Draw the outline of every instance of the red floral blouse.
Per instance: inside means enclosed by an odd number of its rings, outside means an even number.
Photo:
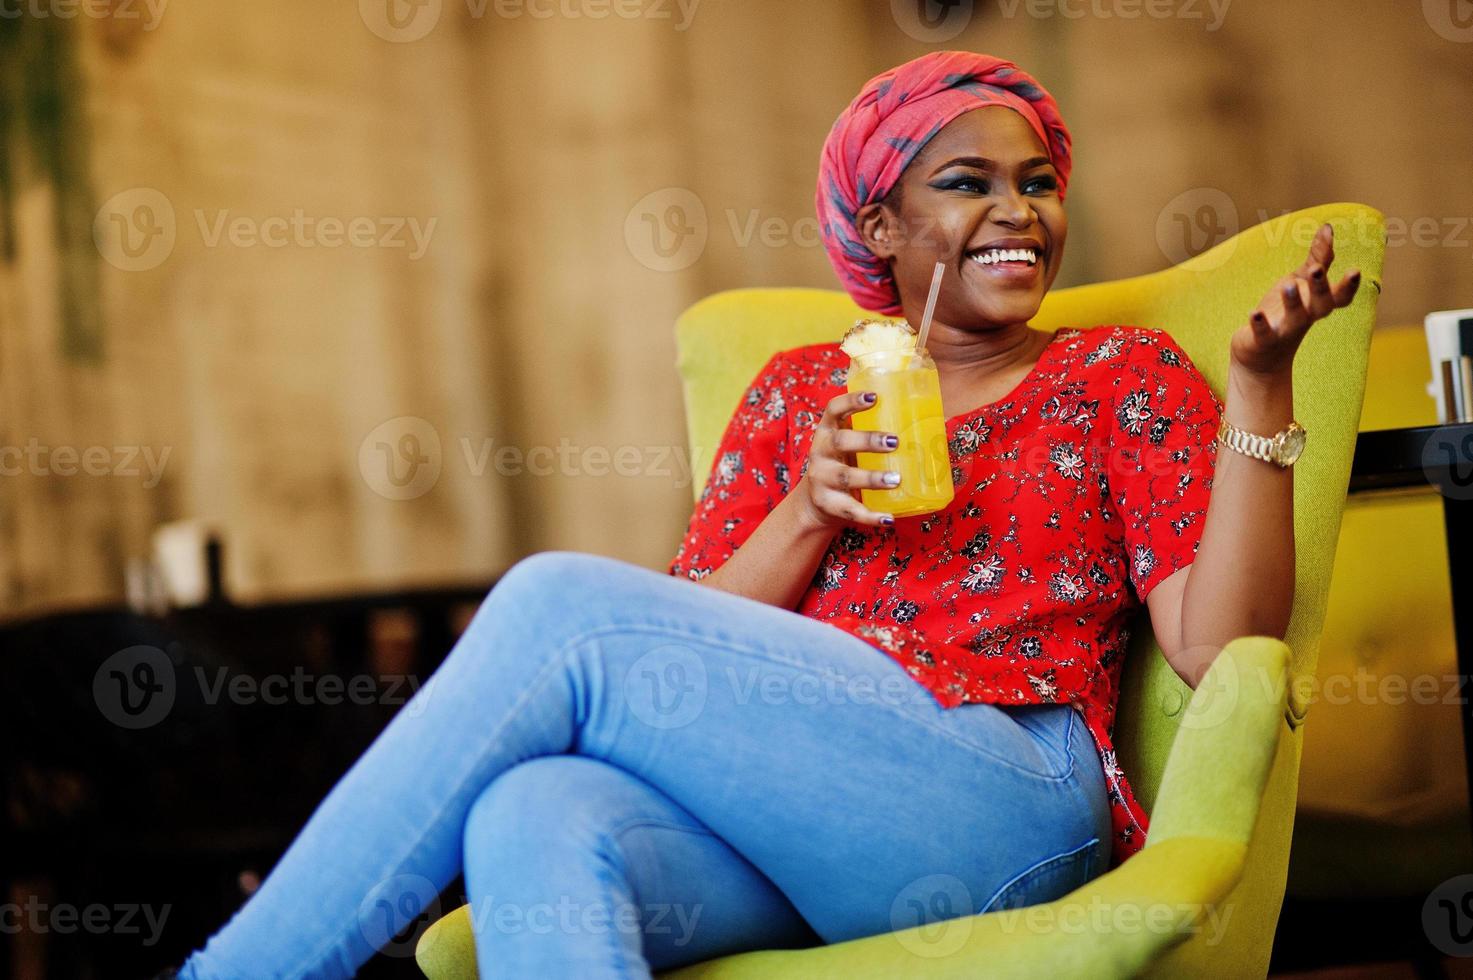
[[[836,535],[795,611],[842,628],[894,658],[946,708],[973,701],[1002,704],[1069,703],[1080,712],[1097,745],[1108,785],[1113,825],[1112,869],[1144,845],[1148,819],[1117,764],[1111,736],[1130,619],[1156,584],[1193,561],[1202,532],[1216,458],[1215,437],[1223,406],[1190,359],[1163,329],[1114,325],[1057,331],[1028,375],[1004,399],[946,420],[956,496],[942,512],[899,519],[892,528],[846,527]],[[725,431],[710,474],[668,573],[700,580],[724,563],[805,473],[812,435],[830,399],[845,392],[848,359],[835,342],[776,353],[752,381]]]

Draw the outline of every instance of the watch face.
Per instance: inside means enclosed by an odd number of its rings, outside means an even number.
[[[1291,465],[1297,460],[1303,451],[1306,441],[1306,432],[1302,427],[1294,425],[1284,432],[1278,456],[1283,465]]]

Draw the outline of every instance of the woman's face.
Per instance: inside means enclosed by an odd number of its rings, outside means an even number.
[[[935,313],[939,321],[957,327],[985,328],[1026,322],[1036,313],[1058,270],[1067,234],[1067,218],[1059,196],[1057,174],[1035,132],[1018,112],[1003,106],[985,106],[961,114],[941,130],[911,162],[886,200],[860,208],[857,225],[863,240],[878,257],[890,260],[906,317],[918,322],[938,260],[947,266]],[[1033,260],[998,259],[992,248],[1033,249]]]

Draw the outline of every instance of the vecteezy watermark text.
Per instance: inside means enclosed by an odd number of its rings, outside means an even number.
[[[144,489],[153,489],[162,478],[172,446],[48,446],[32,436],[24,446],[0,446],[0,477],[13,477],[28,473],[35,476],[73,476],[80,473],[90,476],[144,477]],[[144,469],[138,468],[141,460]]]
[[[236,673],[223,666],[208,668],[196,664],[190,671],[180,670],[165,650],[143,644],[115,652],[100,665],[93,677],[93,699],[101,714],[114,725],[131,730],[147,729],[165,720],[174,708],[181,683],[192,680],[202,702],[210,707],[224,702],[236,705],[392,705],[412,714],[424,710],[434,679],[422,684],[417,675],[365,675],[311,674],[298,665],[290,673],[259,676]],[[424,696],[415,702],[414,698],[423,689]]]
[[[426,256],[439,219],[405,215],[314,215],[299,207],[284,213],[262,215],[242,214],[230,209],[193,209],[192,214],[200,242],[206,248],[382,249],[403,251],[412,262]],[[93,219],[93,240],[99,252],[108,263],[124,271],[145,271],[158,267],[173,253],[180,230],[172,200],[156,189],[141,187],[118,192],[104,203]]]
[[[82,17],[97,20],[109,19],[127,21],[143,19],[143,31],[154,31],[158,26],[170,0],[0,0],[0,20],[12,20],[24,17],[37,20],[51,18],[66,20]]]
[[[15,935],[20,933],[69,935],[75,933],[123,935],[144,935],[142,946],[150,947],[158,943],[172,907],[167,904],[157,908],[149,904],[127,903],[108,904],[92,903],[81,907],[67,903],[48,903],[31,894],[24,902],[0,903],[0,934]]]
[[[1206,20],[1205,31],[1214,32],[1222,27],[1232,0],[996,0],[998,8],[1005,18],[1011,19],[1022,13],[1033,19],[1059,18],[1074,20],[1087,18],[1129,20]]]
[[[605,21],[611,18],[622,20],[670,21],[678,33],[689,29],[701,0],[464,0],[466,17],[478,21],[490,16],[505,20],[527,19],[540,22],[553,19]],[[420,40],[430,34],[439,22],[446,7],[445,0],[359,0],[359,14],[365,26],[381,39],[395,43],[408,43]]]
[[[535,476],[590,477],[670,477],[678,488],[692,485],[693,462],[684,445],[579,445],[562,436],[556,446],[545,444],[525,446],[499,441],[491,436],[474,437],[467,435],[458,438],[459,456],[468,474],[479,479],[490,473],[503,477]],[[440,434],[434,425],[419,416],[401,416],[383,422],[366,435],[358,447],[359,473],[371,490],[389,500],[410,500],[425,495],[435,486],[447,462]]]

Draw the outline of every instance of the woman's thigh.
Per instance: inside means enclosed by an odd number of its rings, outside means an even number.
[[[798,614],[605,557],[547,551],[517,564],[472,623],[484,643],[504,656],[539,637],[565,658],[571,700],[566,709],[579,721],[573,752],[614,763],[661,790],[749,861],[781,890],[824,940],[832,942],[915,924],[931,910],[979,911],[1005,893],[1050,896],[1050,881],[1073,883],[1096,870],[1081,855],[1098,855],[1109,820],[1096,755],[1080,718],[1065,705],[1010,710],[980,703],[945,710],[890,657],[848,633]]]

